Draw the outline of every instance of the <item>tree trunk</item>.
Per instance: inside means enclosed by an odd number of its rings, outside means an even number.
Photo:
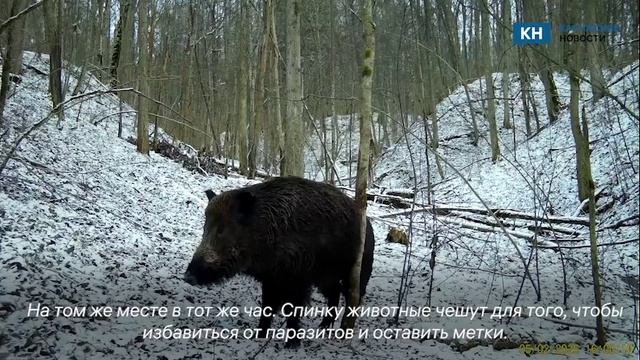
[[[599,264],[597,248],[596,227],[595,185],[592,177],[590,159],[588,123],[584,106],[582,109],[582,119],[580,119],[579,105],[580,95],[580,83],[578,77],[581,66],[581,53],[579,45],[569,49],[574,52],[565,54],[566,58],[567,68],[570,78],[570,88],[571,94],[569,107],[571,120],[571,128],[576,147],[576,162],[579,200],[583,200],[588,199],[589,205],[589,218],[592,276],[594,287],[595,306],[602,309],[602,295],[600,283]],[[603,325],[603,319],[600,312],[596,318],[597,344],[603,346],[606,341],[606,336]]]
[[[599,264],[597,248],[596,227],[596,212],[594,191],[595,187],[591,174],[590,155],[588,149],[589,140],[588,129],[588,125],[584,109],[582,109],[582,127],[580,124],[580,120],[578,108],[579,96],[579,80],[572,71],[570,75],[571,91],[570,109],[571,117],[571,125],[576,147],[576,155],[578,174],[578,181],[579,195],[581,200],[588,199],[589,204],[590,236],[592,275],[594,286],[595,307],[602,308],[602,297],[599,270]],[[596,318],[597,340],[597,344],[604,345],[606,341],[606,336],[603,325],[603,319],[600,313]]]
[[[55,113],[58,117],[58,124],[64,120],[64,109],[60,104],[64,101],[63,96],[62,71],[62,28],[63,0],[49,0],[44,3],[44,8],[46,29],[45,31],[50,54],[49,69],[49,90],[51,94],[52,102],[52,107]]]
[[[287,101],[286,105],[287,113],[285,125],[284,171],[282,175],[304,176],[304,126],[302,114],[302,103],[303,91],[301,61],[301,38],[300,34],[301,4],[301,0],[287,0],[287,62],[286,79]]]
[[[594,102],[604,97],[606,84],[602,72],[600,64],[600,49],[599,42],[595,41],[586,44],[587,50],[587,57],[589,60],[589,67],[591,87]],[[586,5],[585,11],[586,23],[593,24],[599,23],[597,16],[597,8],[599,4],[597,0],[588,0],[585,5]]]
[[[482,14],[482,36],[484,68],[485,79],[487,108],[485,114],[486,118],[489,123],[489,131],[492,156],[492,161],[495,162],[500,158],[500,152],[495,111],[495,98],[492,74],[493,70],[491,54],[491,42],[489,18],[490,14],[489,8],[486,0],[482,0],[484,10]]]
[[[529,78],[528,67],[526,63],[526,48],[518,48],[518,55],[519,59],[518,64],[519,80],[520,84],[522,101],[523,105],[523,110],[527,137],[530,137],[532,133],[531,122],[531,117],[528,102],[529,85],[530,83]]]
[[[533,62],[539,75],[545,89],[545,96],[547,112],[551,123],[555,122],[558,116],[560,103],[557,88],[554,81],[551,67],[552,63],[548,58],[550,54],[546,47],[540,47],[533,57]],[[544,2],[528,0],[523,0],[522,7],[522,16],[525,21],[541,21],[547,18],[544,9]],[[537,131],[541,128],[537,125]],[[531,104],[535,107],[534,103]]]
[[[240,23],[241,29],[239,51],[239,63],[238,86],[239,95],[238,98],[237,131],[239,156],[240,173],[246,176],[248,169],[248,145],[247,130],[249,78],[248,60],[249,44],[249,36],[248,32],[249,20],[248,22],[249,14],[247,0],[241,0],[241,6]]]
[[[432,54],[429,52],[422,53],[421,47],[416,44],[416,49],[419,59],[424,59],[426,71],[422,69],[422,60],[418,60],[418,71],[420,82],[420,92],[421,98],[424,103],[422,111],[423,117],[423,127],[427,140],[429,139],[428,132],[431,131],[430,142],[428,145],[436,152],[439,146],[439,129],[437,111],[435,100],[435,94],[436,90],[433,85],[434,81],[433,58]],[[424,25],[423,41],[427,42],[433,31],[432,27],[433,11],[431,5],[427,0],[423,0],[423,13],[422,21]],[[435,157],[438,173],[444,179],[444,173],[439,158]],[[456,44],[450,44],[455,55],[453,56],[459,56],[459,50]],[[418,33],[418,29],[416,29],[416,43],[419,38]],[[425,155],[428,164],[428,151],[425,150]],[[431,122],[430,130],[427,123],[429,118]],[[455,38],[457,42],[458,37],[456,33]],[[420,19],[419,14],[416,14],[418,19]],[[425,74],[426,73],[426,81],[424,80]],[[458,67],[456,71],[459,75]],[[450,3],[444,6],[450,6]]]
[[[148,93],[148,63],[149,52],[148,45],[148,0],[138,0],[138,48],[139,52],[138,59],[138,88],[141,93],[147,95]],[[149,119],[147,99],[142,95],[138,95],[137,124],[137,152],[148,155],[149,151],[148,126],[148,117]]]
[[[22,59],[24,32],[25,16],[22,16],[10,25],[7,30],[7,42],[6,51],[2,57],[4,61],[0,83],[0,130],[3,126],[3,113],[10,86],[10,74],[20,74],[22,71]],[[13,0],[9,16],[14,16],[24,9],[25,5],[25,0]]]
[[[449,49],[449,56],[453,73],[451,73],[450,78],[447,84],[446,84],[450,90],[455,87],[458,82],[460,70],[460,59],[461,53],[460,48],[459,33],[457,17],[454,16],[452,10],[452,0],[447,0],[445,1],[435,1],[436,6],[440,8],[442,15],[442,20],[445,26],[443,30],[446,34],[447,41]],[[425,11],[427,10],[426,6],[431,6],[425,2]]]
[[[552,65],[545,59],[542,66],[544,67],[539,73],[541,79],[545,90],[545,96],[547,111],[549,117],[549,121],[553,123],[557,120],[558,115],[560,108],[560,102],[558,93],[557,88],[554,81],[552,71],[548,68]]]
[[[282,116],[281,110],[280,93],[279,63],[280,57],[279,55],[275,21],[275,7],[272,0],[268,0],[268,15],[270,18],[269,24],[270,24],[269,34],[271,43],[271,62],[270,60],[273,91],[273,96],[274,100],[272,106],[273,117],[272,142],[274,150],[272,159],[277,164],[279,172],[282,176],[284,172],[282,167],[283,165],[282,159],[284,155],[284,142]]]
[[[571,128],[576,147],[576,158],[577,164],[576,169],[577,181],[579,200],[582,201],[588,198],[591,185],[590,180],[589,146],[587,128],[580,129],[579,110],[580,85],[577,73],[580,68],[576,60],[573,60],[573,66],[570,70],[570,102],[569,107],[571,119]],[[576,53],[568,56],[578,58],[578,47],[574,47]]]
[[[366,215],[367,203],[367,183],[370,152],[372,105],[372,80],[374,67],[375,49],[375,39],[373,17],[373,0],[364,0],[362,14],[364,45],[364,57],[361,77],[360,126],[360,133],[356,193],[356,204],[359,220],[359,241],[356,259],[351,270],[349,285],[349,292],[346,305],[353,307],[359,306],[361,299],[360,282],[362,259],[366,235],[367,219]],[[354,328],[356,317],[350,316],[343,316],[341,327],[344,329],[349,328]]]
[[[22,74],[22,57],[26,16],[22,15],[10,27],[7,34],[6,63],[5,63],[11,73],[16,74]],[[13,3],[11,7],[11,16],[15,16],[25,8],[27,4],[25,0],[13,0]]]
[[[336,23],[335,16],[336,4],[336,0],[330,1],[331,11],[330,15],[331,19],[330,52],[330,59],[331,73],[330,77],[331,83],[331,98],[330,102],[331,122],[331,158],[335,162],[338,157],[338,137],[339,133],[338,124],[338,118],[336,110],[336,72]],[[335,184],[336,180],[335,171],[330,171],[329,176],[329,183]]]
[[[602,293],[600,281],[600,275],[598,253],[597,247],[598,245],[596,233],[596,208],[594,192],[594,187],[591,186],[588,200],[589,204],[589,217],[590,223],[589,227],[590,241],[590,253],[592,269],[592,277],[594,284],[594,290],[595,306],[598,308],[602,308]],[[606,335],[603,323],[603,317],[600,312],[596,318],[597,345],[604,346],[606,342]],[[583,107],[583,127],[587,130],[587,122],[585,113]],[[593,180],[589,183],[593,186]]]
[[[511,49],[510,33],[504,29],[501,29],[503,53],[504,62],[503,60],[502,85],[503,109],[503,127],[510,130],[512,126],[510,116],[510,104],[509,100],[510,96],[510,91],[509,87],[510,83],[509,75],[512,70],[511,65],[511,54],[510,47]],[[503,0],[502,5],[502,21],[506,24],[511,24],[511,4],[510,0]]]
[[[272,0],[264,0],[263,18],[264,26],[262,41],[259,52],[259,62],[258,71],[256,75],[255,96],[255,114],[253,124],[251,128],[251,147],[249,153],[249,178],[254,178],[256,174],[257,160],[257,153],[259,146],[259,136],[262,131],[265,115],[265,80],[267,72],[268,58],[271,51],[271,42],[269,39],[269,32],[271,27],[269,14]]]
[[[431,141],[431,146],[434,151],[439,147],[439,138],[438,119],[436,113],[433,84],[435,79],[432,61],[432,56],[430,52],[427,52],[421,55],[418,48],[418,53],[421,58],[425,56],[427,79],[426,95],[423,100],[426,101],[426,110],[424,115],[432,115],[431,124],[431,130],[432,134]],[[423,0],[423,10],[424,36],[427,41],[433,35],[432,30],[432,17],[433,11],[430,2],[427,0]],[[457,40],[457,33],[454,38]],[[447,4],[443,6],[451,6]],[[424,84],[422,86],[424,90]]]
[[[119,83],[118,80],[118,69],[120,61],[122,45],[122,41],[123,29],[127,21],[129,14],[130,4],[128,0],[121,0],[120,4],[120,10],[119,19],[116,27],[110,67],[110,86],[113,88],[117,88]],[[118,126],[118,137],[121,137],[122,133],[122,115],[119,113]]]
[[[97,28],[96,30],[97,40],[94,44],[95,45],[97,41],[97,64],[99,69],[98,78],[102,80],[106,78],[105,74],[110,48],[109,39],[111,20],[111,0],[101,0],[97,1],[98,13],[98,20],[96,24]]]
[[[579,81],[577,77],[572,75],[570,78],[571,91],[570,110],[572,121],[572,130],[576,146],[577,173],[577,177],[579,200],[582,201],[588,198],[589,194],[589,186],[587,174],[588,165],[585,161],[585,153],[589,154],[588,142],[581,133],[577,120],[572,119],[579,119],[579,86]]]

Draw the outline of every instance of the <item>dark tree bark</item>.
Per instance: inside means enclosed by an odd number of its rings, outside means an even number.
[[[61,104],[64,100],[62,77],[62,71],[63,67],[62,60],[62,52],[63,46],[62,42],[63,0],[49,0],[44,3],[45,32],[50,55],[49,68],[49,90],[51,94],[52,102],[52,107],[55,113],[58,117],[58,124],[64,120],[64,110]]]

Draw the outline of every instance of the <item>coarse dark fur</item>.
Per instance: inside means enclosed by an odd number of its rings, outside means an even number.
[[[206,217],[202,241],[195,253],[185,275],[185,280],[192,284],[217,283],[238,273],[248,274],[262,283],[262,307],[270,306],[276,313],[284,303],[291,303],[295,306],[303,306],[307,301],[313,285],[327,298],[329,307],[338,305],[341,293],[347,296],[351,268],[356,258],[359,235],[359,224],[355,202],[333,186],[296,177],[280,177],[255,185],[222,193],[216,196],[211,190],[206,193],[210,200],[205,213]],[[362,262],[360,286],[361,298],[364,294],[372,271],[374,240],[371,224],[367,218],[367,232]],[[272,317],[261,316],[259,324],[263,336],[271,324]],[[299,326],[299,319],[292,316],[287,319],[287,326],[296,330]],[[335,320],[335,313],[324,318],[320,326],[331,326]]]

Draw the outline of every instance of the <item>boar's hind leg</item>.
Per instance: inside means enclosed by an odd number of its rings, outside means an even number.
[[[263,282],[262,287],[262,308],[270,307],[272,312],[271,316],[265,316],[264,311],[261,315],[258,326],[260,330],[258,337],[266,337],[266,332],[271,326],[273,318],[273,314],[279,311],[282,304],[280,295],[280,291],[276,285],[272,283],[268,282]]]
[[[366,288],[371,276],[372,271],[373,261],[375,242],[373,230],[371,223],[369,219],[367,219],[367,227],[366,234],[365,243],[361,266],[360,289],[360,300],[361,304],[364,297],[366,292]]]
[[[329,313],[325,316],[320,324],[320,328],[325,328],[332,327],[337,317],[335,309],[339,305],[340,291],[341,286],[339,282],[336,282],[328,285],[326,285],[320,288],[321,293],[327,298],[329,310]]]

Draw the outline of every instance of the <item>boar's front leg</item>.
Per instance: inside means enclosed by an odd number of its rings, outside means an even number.
[[[282,304],[281,295],[280,297],[278,286],[274,283],[265,281],[262,285],[262,307],[263,311],[260,317],[258,327],[260,330],[258,337],[262,338],[266,337],[266,332],[271,326],[274,314],[279,311],[279,308]],[[271,316],[266,316],[264,312],[265,307],[271,307]]]
[[[293,308],[302,307],[306,304],[311,288],[309,285],[295,283],[288,286],[286,290],[286,302],[290,302],[293,306]],[[300,320],[299,316],[291,315],[287,317],[287,329],[292,329],[296,331],[300,328]],[[295,337],[286,341],[285,348],[291,348],[298,347],[301,341],[299,338]]]

